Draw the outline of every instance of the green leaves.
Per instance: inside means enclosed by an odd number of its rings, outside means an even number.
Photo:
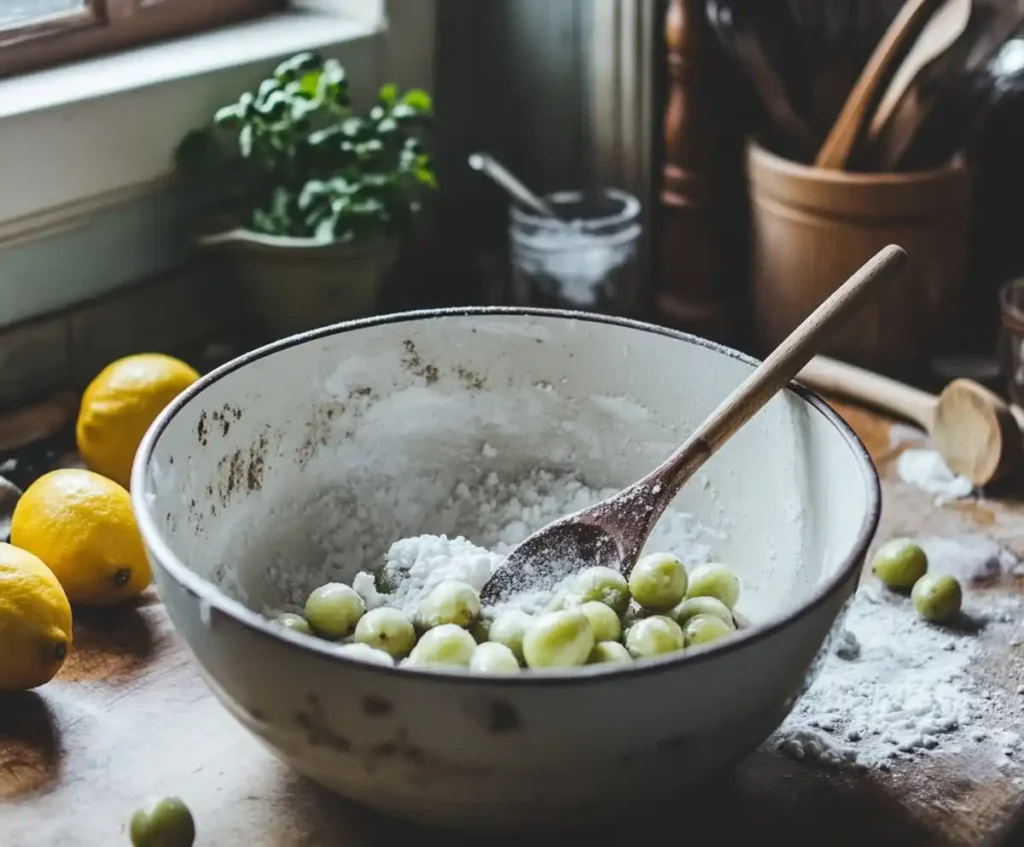
[[[394,84],[382,85],[375,103],[366,115],[352,114],[346,72],[339,62],[307,51],[282,62],[258,88],[216,111],[212,127],[189,134],[180,144],[176,159],[183,170],[222,185],[225,194],[234,198],[238,220],[260,232],[330,241],[371,239],[396,234],[404,230],[421,207],[424,195],[436,188],[436,176],[422,142],[433,112],[429,93],[413,89],[402,94]]]
[[[310,71],[317,71],[322,65],[322,61],[317,53],[310,51],[297,54],[282,62],[274,71],[274,79],[283,84],[294,80]]]
[[[427,92],[417,89],[412,89],[405,94],[402,99],[402,103],[418,113],[428,113],[432,112],[432,98]]]

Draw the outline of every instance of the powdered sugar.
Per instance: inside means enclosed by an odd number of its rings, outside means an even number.
[[[873,585],[860,588],[851,603],[837,648],[826,660],[817,679],[775,735],[776,746],[795,757],[812,759],[830,765],[851,765],[887,769],[894,761],[928,755],[933,751],[960,749],[968,745],[990,745],[997,761],[1008,767],[1021,746],[1020,738],[1006,726],[1014,709],[974,680],[969,670],[978,661],[982,647],[973,628],[1007,622],[1006,605],[1020,605],[1016,599],[984,600],[966,608],[973,626],[960,630],[929,625],[916,615],[906,599],[885,593]]]
[[[903,450],[897,462],[897,472],[902,480],[936,496],[936,504],[941,505],[947,502],[969,496],[974,490],[973,484],[965,477],[955,474],[946,464],[939,453],[932,449],[915,448]]]
[[[393,589],[382,593],[373,574],[364,571],[357,574],[353,581],[353,587],[363,598],[369,610],[386,604],[401,610],[413,619],[423,599],[440,583],[447,580],[455,580],[469,584],[479,592],[504,557],[476,546],[461,537],[449,539],[445,536],[423,535],[398,541],[391,546],[386,557],[386,564],[381,574],[386,589]]]
[[[987,536],[973,533],[952,537],[927,537],[914,539],[925,551],[932,570],[952,575],[964,583],[987,584],[1015,571],[1018,564],[1017,556]]]
[[[535,471],[522,478],[502,480],[492,471],[479,484],[458,483],[445,510],[460,516],[454,523],[454,536],[426,534],[396,541],[388,550],[379,578],[368,572],[358,574],[352,582],[371,608],[385,604],[413,614],[423,598],[440,582],[448,578],[463,581],[480,590],[512,549],[532,532],[565,515],[578,511],[616,493],[615,489],[592,490],[572,476]],[[711,533],[689,514],[670,507],[657,524],[645,549],[670,551],[691,566],[709,561]],[[544,610],[571,588],[567,582],[574,569],[567,567],[564,579],[555,586],[536,589],[527,587],[484,611],[488,616],[510,607],[534,614]],[[382,592],[377,583],[382,581],[389,590]]]

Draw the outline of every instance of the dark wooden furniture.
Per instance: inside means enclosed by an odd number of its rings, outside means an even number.
[[[666,69],[660,204],[653,218],[657,251],[653,298],[654,315],[660,322],[697,334],[738,345],[744,344],[749,306],[747,288],[749,244],[743,148],[749,103],[735,72],[718,49],[704,12],[704,0],[668,0],[665,22]]]

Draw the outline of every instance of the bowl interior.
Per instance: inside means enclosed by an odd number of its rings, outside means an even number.
[[[158,424],[143,469],[144,509],[169,551],[186,567],[253,611],[295,608],[312,588],[329,579],[349,581],[357,570],[376,564],[394,540],[423,533],[469,533],[470,540],[506,550],[517,534],[479,538],[488,478],[515,479],[538,469],[571,474],[593,488],[627,485],[659,463],[752,368],[750,361],[714,345],[664,330],[612,319],[517,311],[481,310],[395,316],[320,331],[273,346],[222,368],[181,399]],[[789,390],[776,397],[684,488],[674,504],[675,519],[689,526],[686,556],[729,562],[743,581],[739,610],[756,625],[777,618],[804,604],[846,568],[874,508],[875,479],[857,439],[821,404]],[[469,496],[452,497],[460,482],[468,486]]]

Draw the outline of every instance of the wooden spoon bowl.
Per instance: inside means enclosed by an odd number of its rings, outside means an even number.
[[[957,379],[947,385],[938,398],[931,437],[935,446],[952,471],[969,479],[978,488],[1005,478],[1024,465],[1024,439],[1009,406],[999,397],[978,383],[965,379]]]
[[[952,471],[969,479],[978,488],[1002,480],[1024,466],[1024,412],[1006,404],[1000,397],[972,380],[958,379],[950,382],[938,397],[871,372],[818,355],[803,368],[798,378],[812,388],[850,398],[917,423],[929,434],[936,448]]]

